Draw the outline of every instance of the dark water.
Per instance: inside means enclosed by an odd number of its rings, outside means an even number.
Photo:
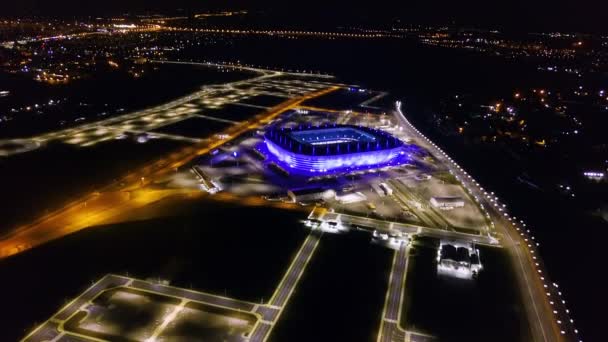
[[[263,208],[247,208],[204,201],[194,201],[178,205],[181,216],[119,224],[85,230],[0,262],[2,281],[0,299],[5,310],[2,316],[4,322],[0,331],[0,341],[15,341],[40,322],[46,320],[68,300],[77,295],[106,273],[128,274],[138,278],[169,279],[172,285],[200,290],[256,302],[269,299],[307,233],[298,221],[302,214]]]

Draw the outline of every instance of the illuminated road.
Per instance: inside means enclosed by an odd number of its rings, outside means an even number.
[[[388,285],[379,333],[378,335],[377,342],[434,341],[435,339],[431,336],[415,332],[407,331],[400,327],[401,310],[405,299],[405,286],[409,257],[408,259],[409,247],[402,241],[399,249],[395,252]]]
[[[399,325],[400,311],[403,299],[408,259],[408,247],[401,241],[401,245],[395,254],[387,291],[380,329],[378,337],[378,342],[404,341],[405,337],[404,331],[400,329]]]
[[[405,117],[400,108],[399,102],[395,115],[411,136],[417,138],[417,143],[432,152],[436,159],[446,165],[449,169],[470,193],[484,211],[489,215],[494,224],[494,228],[501,239],[501,244],[506,248],[511,259],[526,312],[534,341],[552,342],[557,341],[578,341],[575,330],[568,315],[568,311],[562,305],[561,293],[556,286],[550,282],[536,249],[536,244],[524,231],[525,229],[516,222],[504,210],[505,205],[500,205],[497,198],[493,194],[489,194],[465,171],[433,143],[420,133]]]
[[[113,192],[101,193],[88,197],[78,204],[69,206],[60,212],[46,216],[44,220],[30,227],[17,231],[0,241],[0,258],[10,256],[52,240],[78,231],[87,227],[111,222],[111,219],[122,214],[169,197],[200,196],[198,192],[188,189],[170,189],[166,190],[144,190],[132,192]]]
[[[151,60],[148,62],[163,64],[193,65],[208,66],[218,67],[223,68],[227,68],[246,71],[268,73],[276,73],[278,70],[267,69],[261,68],[238,64],[231,64],[211,62],[191,62],[173,61],[155,60]],[[280,71],[281,74],[296,76],[312,77],[321,78],[333,79],[334,76],[322,74],[308,73],[291,72],[285,71]]]
[[[251,335],[250,341],[256,341],[261,342],[266,340],[274,325],[278,320],[280,316],[305,270],[317,247],[322,233],[313,230],[308,236],[289,267],[269,302],[267,307],[260,307],[257,312],[263,315],[267,321],[257,325],[255,330]]]
[[[283,307],[290,297],[308,262],[315,250],[319,242],[320,237],[320,233],[313,231],[308,237],[297,255],[291,265],[269,303],[274,307]]]
[[[103,31],[84,32],[69,34],[61,34],[53,36],[29,38],[23,41],[28,43],[39,42],[43,42],[51,40],[69,40],[83,38],[96,35],[111,35],[119,33],[127,33],[136,32],[140,33],[149,32],[159,31],[161,27],[157,25],[149,25],[145,27],[142,26],[128,29],[124,28],[120,30],[101,32]],[[3,41],[5,42],[0,42],[0,46],[11,46],[12,48],[13,41]]]
[[[87,341],[91,340],[100,341],[106,341],[101,339],[83,335],[65,328],[65,324],[79,312],[87,312],[93,300],[103,292],[117,287],[128,288],[149,293],[163,295],[181,300],[180,309],[188,302],[196,302],[230,309],[239,312],[250,313],[258,317],[258,319],[249,335],[238,339],[239,341],[262,342],[266,340],[288,302],[316,249],[320,240],[322,232],[312,231],[306,238],[275,291],[271,299],[265,304],[259,304],[192,290],[111,274],[107,275],[95,283],[76,298],[63,307],[49,319],[36,328],[20,341],[25,342],[58,341],[72,339]],[[154,335],[159,336],[166,327],[176,316],[170,315],[154,329]]]
[[[159,201],[169,196],[179,195],[198,196],[191,190],[152,190],[144,188],[155,180],[171,172],[191,161],[195,157],[209,152],[230,141],[244,133],[268,123],[282,113],[297,106],[304,101],[321,96],[340,88],[335,86],[286,101],[256,116],[250,120],[230,127],[223,132],[222,138],[209,139],[197,145],[182,149],[127,175],[119,181],[97,192],[85,195],[81,198],[72,202],[63,208],[40,218],[32,224],[16,228],[0,240],[0,259],[4,258],[91,226],[104,223],[113,217],[128,213],[134,209]]]
[[[442,239],[459,240],[473,242],[479,244],[497,246],[497,240],[488,235],[476,235],[416,225],[389,221],[341,213],[325,212],[314,217],[309,217],[325,221],[336,220],[340,221],[342,224],[375,230],[388,231],[393,230],[402,232],[408,234],[414,234],[432,237]]]
[[[239,312],[247,312],[253,314],[259,304],[234,299],[207,293],[179,288],[167,285],[159,284],[118,275],[108,274],[62,308],[53,316],[25,337],[21,342],[37,342],[56,339],[62,339],[75,336],[80,339],[97,341],[101,339],[82,335],[64,328],[66,322],[80,311],[85,311],[91,305],[91,301],[105,291],[118,287],[127,288],[154,294],[158,294],[182,300],[181,306],[189,302],[196,302],[230,309]],[[176,317],[173,316],[164,321],[164,325],[159,325],[155,332],[158,336],[169,322]]]
[[[112,139],[116,136],[126,132],[135,133],[144,133],[157,127],[167,125],[199,115],[185,113],[177,115],[179,107],[213,94],[216,89],[216,85],[207,85],[194,92],[160,105],[126,114],[113,117],[65,129],[23,139],[16,139],[0,140],[0,144],[17,143],[24,145],[28,144],[32,145],[31,149],[54,140],[59,140],[69,143],[81,144],[87,146],[108,139]],[[259,70],[255,70],[258,75],[248,79],[222,84],[222,88],[229,89],[259,82],[283,74],[279,72],[267,72]],[[144,130],[134,128],[129,122],[145,120],[152,122]],[[171,115],[164,116],[160,114],[172,111]],[[153,132],[157,136],[161,136],[161,133]],[[177,139],[184,140],[184,136]]]
[[[400,38],[400,35],[383,33],[378,32],[374,33],[344,32],[313,31],[291,30],[258,30],[248,29],[204,28],[194,28],[170,26],[163,26],[162,29],[164,30],[182,32],[192,32],[217,34],[248,35],[259,35],[282,36],[287,36],[291,37],[296,36],[308,36],[326,38],[364,38],[368,39],[373,38],[380,38],[393,37]]]

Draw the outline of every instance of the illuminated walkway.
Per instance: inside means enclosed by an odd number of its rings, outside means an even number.
[[[93,300],[105,292],[116,289],[130,289],[143,294],[150,294],[177,299],[181,302],[155,326],[151,337],[145,341],[152,341],[162,334],[168,325],[175,320],[179,313],[188,303],[193,302],[209,305],[230,310],[237,313],[247,313],[257,318],[250,333],[245,336],[240,336],[239,340],[255,342],[262,342],[266,340],[288,302],[316,249],[320,240],[321,232],[312,231],[306,238],[268,303],[262,304],[239,300],[223,296],[175,287],[153,282],[140,280],[123,276],[108,274],[62,308],[48,320],[40,325],[24,338],[21,342],[62,341],[94,341],[103,342],[111,340],[88,335],[81,329],[77,332],[70,328],[69,321],[73,321],[79,318],[79,314],[86,313],[77,323],[83,323],[93,308]]]
[[[281,314],[288,302],[316,249],[320,240],[320,232],[312,231],[308,236],[295,257],[272,297],[267,306],[262,306],[258,307],[257,312],[263,316],[266,320],[258,324],[251,336],[250,341],[265,341],[268,337],[272,329],[278,320]]]
[[[409,259],[408,257],[409,249],[404,242],[395,253],[390,276],[380,328],[377,340],[377,342],[404,342],[415,341],[417,342],[430,341],[436,340],[431,336],[416,332],[406,331],[400,327],[400,321],[405,293],[405,284]]]

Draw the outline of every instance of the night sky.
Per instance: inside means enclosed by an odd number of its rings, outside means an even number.
[[[286,15],[298,21],[319,22],[325,24],[333,22],[337,24],[364,22],[385,22],[392,19],[400,18],[403,22],[440,24],[445,23],[454,23],[462,25],[476,25],[494,28],[524,31],[545,30],[556,30],[603,33],[608,33],[608,23],[605,18],[608,11],[608,1],[602,0],[527,0],[465,0],[461,1],[443,0],[410,1],[406,0],[342,1],[319,1],[263,0],[259,1],[235,0],[112,0],[94,1],[72,0],[22,0],[18,1],[8,1],[3,4],[2,14],[15,15],[31,14],[52,16],[97,15],[118,14],[126,12],[136,13],[151,12],[174,12],[179,9],[189,12],[218,9],[243,9],[264,11],[273,15]]]

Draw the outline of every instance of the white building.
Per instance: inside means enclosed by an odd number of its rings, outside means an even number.
[[[361,202],[367,200],[367,196],[364,194],[360,192],[354,192],[356,193],[351,193],[345,194],[341,196],[335,196],[336,200],[342,204],[348,204]]]
[[[294,189],[288,190],[288,195],[291,200],[296,203],[307,202],[313,202],[323,200],[329,200],[335,198],[336,193],[333,189],[329,189],[314,187],[316,188],[308,188]]]
[[[465,203],[462,197],[456,196],[447,196],[443,197],[432,197],[430,200],[431,205],[437,208],[442,209],[451,209],[460,207],[464,207]]]
[[[446,244],[442,242],[438,251],[437,260],[437,272],[440,274],[447,275],[459,278],[469,279],[477,276],[483,267],[480,260],[479,251],[474,245],[468,245],[454,244],[450,243]]]

